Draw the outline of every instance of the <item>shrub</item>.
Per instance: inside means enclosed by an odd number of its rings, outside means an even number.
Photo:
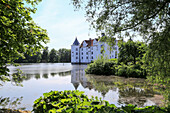
[[[145,78],[146,78],[147,72],[146,74],[146,69],[144,69],[143,65],[138,62],[135,63],[137,64],[132,64],[131,62],[126,64],[122,63],[118,64],[118,63],[117,59],[109,59],[103,58],[99,58],[92,63],[88,65],[87,69],[85,69],[85,72],[88,74],[105,75],[113,75],[127,77]]]
[[[117,59],[110,59],[112,60],[101,58],[102,59],[98,58],[100,59],[95,60],[93,63],[89,64],[86,70],[84,71],[88,74],[92,74],[101,75],[114,75],[115,73],[115,66],[117,62]]]
[[[40,97],[40,98],[34,101],[33,110],[36,113],[77,113],[118,113],[168,113],[168,109],[166,108],[162,108],[155,106],[148,106],[144,108],[137,108],[137,107],[133,105],[129,105],[121,107],[122,108],[117,108],[114,104],[110,104],[106,101],[99,100],[96,96],[95,100],[94,98],[90,99],[80,91],[76,90],[77,91],[52,91],[48,93],[44,93],[43,96],[45,97]]]
[[[34,101],[33,110],[36,113],[56,113],[60,112],[67,113],[67,112],[71,113],[75,113],[80,112],[78,113],[86,112],[84,113],[92,112],[92,113],[97,111],[99,110],[102,112],[111,110],[116,108],[116,106],[112,104],[110,104],[106,101],[101,101],[101,98],[100,101],[97,97],[95,98],[89,99],[86,95],[82,94],[85,92],[81,92],[77,90],[76,91],[72,91],[68,90],[70,91],[52,91],[48,93],[44,93],[43,96],[45,97],[40,97],[40,98]]]
[[[143,67],[139,64],[132,64],[126,65],[122,63],[119,65],[118,66],[116,69],[117,70],[116,73],[117,76],[130,77],[142,78],[146,78],[146,70],[142,68]]]

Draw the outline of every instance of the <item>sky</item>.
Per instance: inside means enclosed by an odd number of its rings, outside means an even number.
[[[49,38],[50,38],[50,42],[46,45],[44,46],[48,46],[50,51],[53,48],[57,50],[61,48],[65,48],[70,49],[76,37],[80,43],[84,40],[88,40],[90,38],[95,39],[93,38],[97,38],[97,36],[95,30],[89,30],[90,27],[88,26],[90,25],[86,20],[85,13],[86,12],[82,10],[78,11],[74,11],[74,8],[72,4],[71,5],[71,0],[41,0],[43,1],[38,4],[36,13],[32,15],[34,22],[42,28],[47,30]]]
[[[32,14],[32,15],[34,22],[42,28],[47,30],[50,41],[48,44],[44,45],[45,47],[48,46],[50,51],[53,48],[57,50],[61,48],[64,48],[71,49],[71,45],[72,45],[76,37],[80,43],[84,40],[88,40],[90,37],[91,39],[98,38],[99,35],[100,37],[100,33],[96,33],[94,29],[89,31],[90,25],[91,24],[86,21],[85,13],[86,12],[82,10],[76,11],[72,3],[71,5],[71,0],[42,0],[37,6],[37,10],[35,14]],[[141,37],[137,37],[133,40],[141,40],[142,42],[142,38]],[[127,39],[124,40],[127,41]]]

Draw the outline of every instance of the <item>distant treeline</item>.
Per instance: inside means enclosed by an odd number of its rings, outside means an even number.
[[[65,62],[71,62],[71,50],[69,49],[61,48],[63,49],[55,50],[54,48],[50,51],[49,52],[48,47],[45,47],[43,51],[41,52],[37,52],[37,54],[33,55],[32,56],[27,54],[27,53],[24,54],[25,58],[20,57],[20,58],[14,61],[16,63],[50,63]]]

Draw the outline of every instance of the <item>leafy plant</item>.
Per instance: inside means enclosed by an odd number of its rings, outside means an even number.
[[[168,109],[166,108],[162,108],[155,106],[150,106],[143,108],[137,108],[136,106],[132,105],[125,106],[120,108],[117,108],[114,104],[110,104],[106,101],[103,101],[97,97],[92,97],[90,100],[86,95],[82,94],[85,92],[81,92],[77,90],[75,91],[66,90],[64,91],[52,91],[48,93],[44,93],[43,96],[45,97],[40,97],[40,98],[34,101],[33,110],[36,113],[61,113],[59,112],[66,113],[96,113],[94,112],[101,113],[133,113],[131,112],[138,113],[144,112],[151,113],[156,113],[154,112],[161,113],[168,113]]]
[[[97,98],[93,98],[89,99],[86,95],[82,94],[85,92],[76,91],[72,91],[68,90],[70,91],[52,91],[48,93],[44,93],[43,96],[45,97],[40,97],[39,99],[35,100],[33,108],[33,111],[36,113],[43,113],[50,112],[48,113],[65,112],[90,112],[95,111],[100,109],[104,110],[107,109],[102,107],[104,106],[111,106],[112,109],[116,108],[115,107],[114,105],[110,105],[107,101],[101,101],[101,98],[100,100],[96,97]]]

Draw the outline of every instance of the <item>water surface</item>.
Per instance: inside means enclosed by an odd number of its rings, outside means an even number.
[[[97,96],[114,104],[118,107],[127,104],[133,104],[137,105],[141,107],[149,105],[160,105],[163,98],[160,93],[153,90],[152,86],[148,87],[146,84],[145,79],[127,78],[111,76],[102,76],[90,75],[86,75],[84,70],[88,65],[72,65],[69,63],[39,63],[34,64],[23,64],[19,67],[9,66],[10,70],[10,74],[17,72],[17,69],[21,69],[26,77],[22,82],[23,87],[19,86],[15,86],[14,82],[3,83],[3,86],[0,86],[0,108],[8,108],[21,109],[32,110],[33,102],[41,96],[46,92],[50,92],[52,90],[64,91],[65,90],[77,90],[84,91],[89,97],[93,96]]]

